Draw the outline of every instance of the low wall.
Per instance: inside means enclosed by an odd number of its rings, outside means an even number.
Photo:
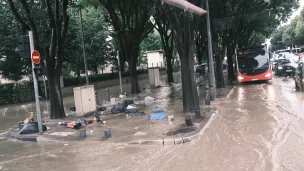
[[[99,89],[113,86],[121,84],[119,79],[114,79],[112,80],[108,80],[96,82],[90,84],[90,85],[94,85],[95,89]],[[62,97],[72,96],[73,94],[73,89],[74,87],[78,87],[79,85],[77,86],[73,86],[61,88]],[[148,73],[143,74],[137,75],[138,76],[138,80],[147,79],[148,79]],[[126,77],[122,78],[122,83],[125,83],[130,82],[130,77]],[[167,71],[163,70],[161,72],[160,70],[160,75],[163,75],[167,73],[165,72]]]

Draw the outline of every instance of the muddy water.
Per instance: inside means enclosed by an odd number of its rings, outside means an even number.
[[[90,170],[100,170],[161,171],[172,171],[187,170],[191,171],[212,170],[218,170],[239,171],[247,170],[266,171],[270,170],[281,171],[300,171],[304,170],[304,118],[303,113],[304,105],[304,93],[296,93],[293,89],[294,84],[293,80],[282,80],[282,78],[274,78],[273,84],[265,84],[267,83],[242,85],[235,87],[227,97],[218,100],[212,104],[219,109],[217,114],[213,115],[210,121],[207,125],[201,132],[199,138],[187,144],[171,146],[134,146],[130,145],[95,142],[82,142],[70,144],[67,147],[62,144],[46,153],[41,153],[42,146],[34,147],[31,144],[32,149],[38,149],[32,156],[26,147],[21,155],[28,157],[21,158],[16,156],[9,158],[5,158],[5,153],[0,162],[0,169],[5,170]]]
[[[2,134],[5,134],[6,132],[20,121],[21,121],[28,117],[32,116],[36,118],[36,107],[35,103],[31,102],[31,103],[18,104],[9,106],[1,106],[0,109],[0,142],[1,140]],[[42,120],[48,120],[50,107],[48,102],[46,101],[42,101],[40,102],[41,108]],[[69,111],[70,106],[74,106],[74,100],[73,96],[71,96],[63,98],[63,101],[66,113],[70,112]],[[139,81],[139,84],[141,89],[144,94],[151,94],[151,91],[150,93],[146,91],[145,90],[149,83],[149,79],[144,79]],[[99,100],[100,98],[100,103],[104,103],[106,95],[106,88],[102,88],[104,89],[100,89],[96,90],[98,94]],[[120,90],[119,85],[115,86],[109,87],[110,91],[110,95],[114,97],[118,97]],[[123,91],[127,93],[129,89],[130,91],[130,84],[123,84]],[[160,79],[162,85],[166,85],[166,76],[162,75]],[[174,75],[176,79],[180,76],[177,73]]]

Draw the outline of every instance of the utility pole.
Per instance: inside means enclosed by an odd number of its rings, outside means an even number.
[[[213,101],[215,99],[216,95],[215,81],[214,64],[213,58],[212,45],[211,31],[210,24],[210,17],[209,4],[208,0],[206,0],[206,10],[208,11],[206,16],[207,18],[207,23],[208,41],[208,47],[209,65],[209,72],[210,90],[210,100]]]
[[[85,50],[84,37],[83,25],[82,12],[80,4],[79,6],[80,19],[81,25],[82,39],[82,43],[83,55],[85,68],[86,80],[86,85],[89,85],[88,72],[87,67],[87,63]]]
[[[34,86],[35,97],[36,105],[36,109],[38,125],[39,133],[41,134],[43,132],[41,120],[40,105],[39,98],[38,83],[36,75],[34,71],[35,66],[33,62],[32,63],[32,71]],[[29,31],[29,38],[31,54],[34,50],[34,42],[33,35],[32,31]]]
[[[120,85],[120,89],[121,95],[123,93],[122,90],[122,83],[121,72],[121,68],[119,54],[119,50],[117,50],[117,55],[118,65],[119,73]]]

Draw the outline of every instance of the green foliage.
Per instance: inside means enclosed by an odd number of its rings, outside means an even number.
[[[0,85],[0,95],[1,93],[0,100],[0,106],[26,102],[33,101],[34,101],[35,97],[34,96],[33,82],[24,82],[20,83],[16,83],[6,84]],[[38,90],[39,90],[39,94],[43,94],[44,93],[44,89],[43,84],[41,81],[38,85],[39,85]]]
[[[275,50],[285,48],[288,46],[295,45],[303,45],[304,43],[304,10],[303,8],[300,15],[295,17],[290,23],[290,24],[283,26],[274,31],[272,35],[271,42],[273,49],[271,50]]]
[[[297,9],[299,5],[299,0],[279,0],[273,1],[269,4],[261,0],[254,0],[250,1],[246,0],[242,0],[238,1],[230,0],[223,2],[223,0],[213,0],[210,5],[212,12],[211,14],[214,19],[214,25],[215,29],[224,35],[228,35],[231,42],[240,46],[238,47],[259,43],[262,36],[266,38],[270,36],[273,31],[278,27],[281,22],[285,22],[295,9]],[[257,36],[259,37],[259,39],[253,38]]]
[[[30,61],[30,57],[27,58],[29,59],[24,59],[20,57],[17,51],[18,45],[18,38],[20,38],[21,34],[21,30],[16,22],[12,22],[14,19],[14,17],[10,11],[10,10],[7,4],[0,1],[0,19],[1,17],[0,24],[0,35],[1,39],[0,44],[0,73],[6,78],[12,80],[19,80],[21,79],[23,75],[25,75],[29,73],[29,69],[31,66]]]
[[[148,51],[159,50],[163,49],[161,41],[160,35],[155,32],[152,32],[144,39],[140,45],[140,56],[139,60],[140,64],[145,64],[147,63],[147,59],[146,56],[143,56],[144,53]]]
[[[149,34],[143,41],[140,45],[140,48],[142,52],[149,51],[157,50],[161,50],[162,48],[161,40],[160,36],[157,32],[153,32]]]
[[[110,38],[111,33],[105,23],[104,18],[104,10],[100,7],[96,8],[83,6],[82,8],[83,26],[84,38],[85,50],[88,68],[90,70],[97,74],[97,72],[101,65],[106,66],[112,62],[115,57],[114,46],[113,39]],[[84,73],[84,63],[83,58],[82,39],[81,22],[80,18],[79,7],[70,9],[69,13],[71,17],[69,33],[67,34],[68,44],[67,58],[64,66],[64,70],[69,71],[75,72],[78,76],[82,73]]]

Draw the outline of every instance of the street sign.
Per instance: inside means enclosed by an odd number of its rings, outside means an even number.
[[[35,64],[40,64],[40,55],[38,51],[36,50],[35,49],[32,53],[32,62]]]

